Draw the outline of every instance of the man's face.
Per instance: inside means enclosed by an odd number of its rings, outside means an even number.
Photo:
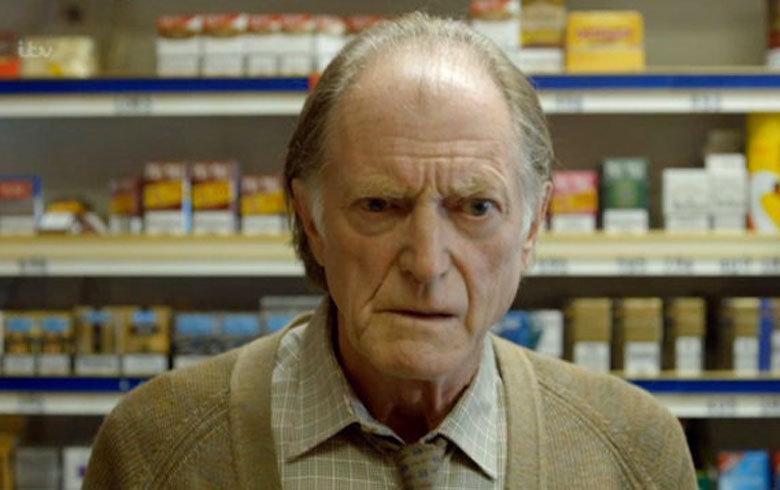
[[[479,359],[482,340],[489,326],[501,319],[514,300],[530,243],[521,239],[523,200],[518,179],[519,154],[511,126],[509,111],[496,85],[466,57],[434,60],[410,53],[393,54],[366,69],[352,89],[342,99],[331,121],[326,168],[320,185],[324,204],[322,230],[307,229],[313,252],[325,270],[330,293],[339,310],[339,334],[353,352],[379,372],[397,378],[436,381]]]

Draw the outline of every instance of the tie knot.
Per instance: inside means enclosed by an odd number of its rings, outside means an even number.
[[[447,448],[447,440],[440,435],[429,442],[419,442],[403,446],[395,453],[395,457],[404,487],[409,490],[428,489],[434,488],[438,479],[439,471],[442,466]]]

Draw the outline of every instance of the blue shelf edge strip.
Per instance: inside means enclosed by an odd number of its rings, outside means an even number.
[[[0,377],[0,392],[14,391],[31,393],[40,392],[62,392],[67,393],[71,392],[88,393],[125,393],[142,384],[147,379],[143,378],[88,377]]]
[[[637,379],[630,382],[654,394],[753,394],[757,395],[774,394],[780,395],[780,379],[730,379],[726,380],[721,379],[678,380],[666,379]]]
[[[147,378],[84,377],[0,377],[0,392],[66,392],[99,393],[125,393],[145,382]],[[635,379],[630,382],[654,394],[746,394],[765,395],[780,394],[780,379],[711,379],[683,380],[661,379]]]
[[[310,81],[306,78],[224,78],[218,79],[184,78],[157,79],[152,78],[137,78],[133,79],[51,79],[0,80],[0,95],[71,94],[169,93],[250,92],[308,92]],[[538,90],[727,90],[750,89],[780,89],[780,73],[774,74],[723,74],[701,75],[647,74],[586,75],[535,75],[528,77]]]

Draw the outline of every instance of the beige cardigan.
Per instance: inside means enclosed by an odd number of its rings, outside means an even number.
[[[191,368],[166,373],[132,391],[108,416],[97,435],[85,482],[84,489],[203,489],[281,489],[271,429],[270,403],[271,377],[280,333],[256,341]],[[651,396],[615,377],[595,374],[557,360],[545,358],[495,337],[494,344],[506,396],[508,441],[506,476],[507,487],[521,489],[697,489],[691,458],[679,422]],[[292,325],[308,322],[310,314],[298,317]]]

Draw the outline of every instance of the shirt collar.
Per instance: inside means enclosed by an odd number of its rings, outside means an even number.
[[[287,454],[283,455],[285,460],[293,459],[309,451],[351,425],[358,424],[369,432],[399,439],[390,428],[374,419],[365,406],[358,398],[345,376],[336,358],[332,343],[332,330],[336,325],[335,307],[327,296],[312,317],[303,334],[299,375],[291,429],[294,433]],[[447,416],[438,427],[425,436],[426,440],[439,434],[444,436],[452,442],[485,473],[493,480],[498,476],[497,460],[498,446],[498,417],[497,410],[499,391],[502,387],[496,364],[495,354],[490,339],[486,336],[481,363],[476,376]]]

